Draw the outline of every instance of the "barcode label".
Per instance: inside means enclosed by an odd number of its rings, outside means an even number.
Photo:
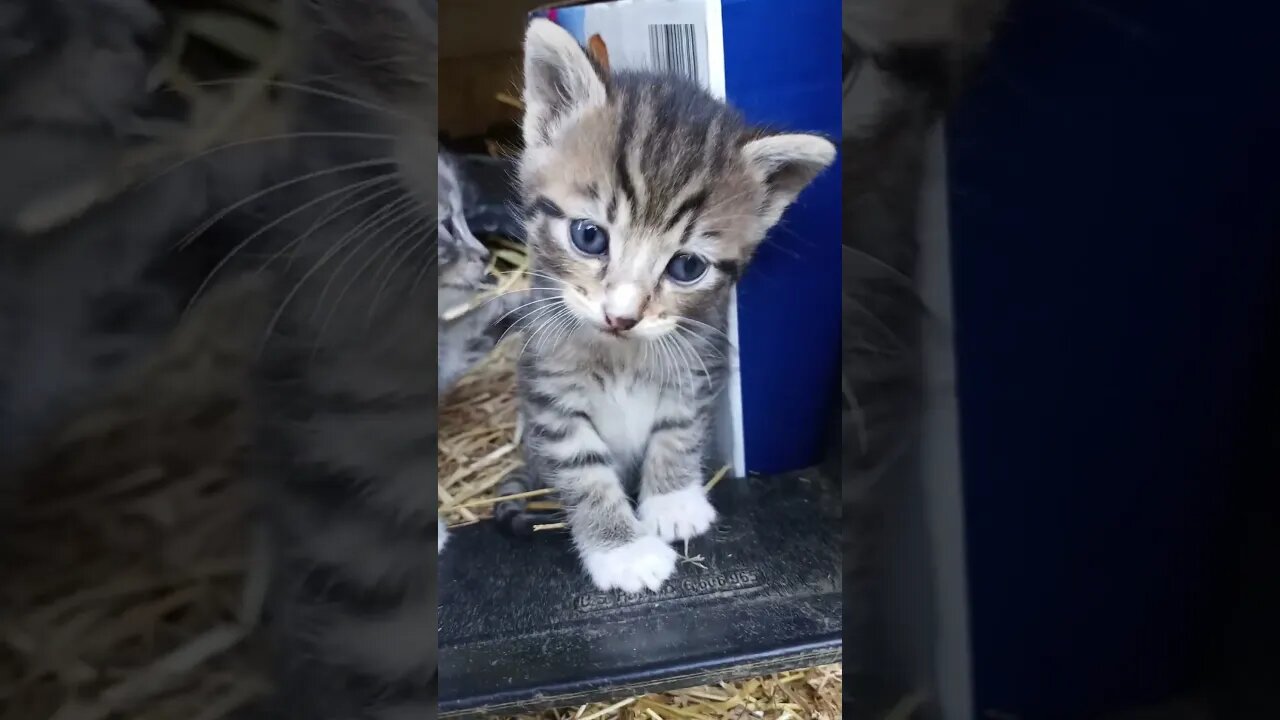
[[[699,62],[694,24],[659,24],[648,26],[649,48],[650,61],[657,71],[676,74],[700,83]]]

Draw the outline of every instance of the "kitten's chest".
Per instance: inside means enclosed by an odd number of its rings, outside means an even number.
[[[656,416],[661,398],[661,391],[653,385],[629,376],[623,375],[604,378],[592,384],[588,395],[591,411],[592,420],[602,439],[618,457],[637,459],[644,451]]]

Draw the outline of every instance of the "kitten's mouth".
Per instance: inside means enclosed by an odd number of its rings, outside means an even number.
[[[619,342],[631,341],[637,337],[633,331],[629,329],[622,329],[614,328],[601,324],[596,326],[601,335]]]

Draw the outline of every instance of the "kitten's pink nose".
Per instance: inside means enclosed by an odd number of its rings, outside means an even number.
[[[616,332],[623,332],[631,329],[638,323],[638,319],[633,317],[616,317],[605,314],[605,322],[609,329]]]

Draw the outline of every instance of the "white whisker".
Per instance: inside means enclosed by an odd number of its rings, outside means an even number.
[[[559,303],[534,309],[527,315],[520,317],[507,328],[501,335],[495,343],[495,345],[499,344],[510,334],[515,331],[523,325],[531,324],[529,319],[539,314],[544,310],[553,309],[559,305],[563,305],[563,301],[559,298],[551,298]]]
[[[494,321],[495,323],[503,320],[513,313],[530,306],[546,302],[551,302],[560,301],[561,299],[557,297],[548,297],[546,298],[540,298],[521,304],[516,307],[509,310]]]
[[[677,324],[673,326],[676,333],[685,333],[687,338],[696,340],[709,350],[713,352],[717,358],[723,361],[727,361],[728,357],[721,351],[714,341],[699,334],[687,327]]]
[[[545,321],[539,322],[537,327],[532,331],[517,356],[517,358],[523,357],[530,343],[547,327],[548,323],[553,321],[559,317],[561,313],[568,312],[568,307],[562,305],[551,313],[550,317]],[[538,312],[540,317],[547,314],[543,312]]]
[[[343,239],[336,243],[325,252],[303,276],[293,286],[284,298],[270,320],[264,332],[262,347],[265,346],[288,306],[308,281],[349,244],[352,240]],[[353,233],[348,233],[344,238],[350,238]],[[410,201],[414,198],[406,198]],[[393,203],[389,207],[396,205]]]
[[[438,258],[438,252],[433,255],[429,255],[427,262],[424,262],[415,277],[410,289],[411,294],[416,291],[422,279],[435,264]],[[432,240],[431,245],[435,246],[439,240]],[[428,236],[435,237],[439,234],[437,229],[437,233]],[[431,233],[431,228],[428,227],[426,232]],[[437,287],[438,285],[438,276],[437,278]]]
[[[382,216],[358,231],[354,229],[348,233],[354,246],[351,251],[339,263],[324,286],[313,310],[313,317],[320,311],[332,285],[341,275],[343,269],[366,246],[377,238],[379,233],[408,219],[411,225],[421,219],[412,219],[412,214],[417,208],[416,198],[406,197],[381,209]],[[357,272],[352,275],[340,291],[338,296],[333,302],[319,330],[318,338],[322,338],[328,325],[344,298],[363,272],[384,251],[388,248],[389,243],[375,250]]]
[[[202,283],[198,287],[187,307],[189,309],[202,297],[204,291],[223,267],[227,265],[234,257],[254,240],[281,223],[317,204],[337,195],[351,192],[354,187],[349,185],[334,191],[327,192],[281,215],[249,235],[230,250],[215,266],[206,276]],[[386,180],[382,177],[378,177],[355,184],[354,189],[358,190]]]
[[[144,179],[139,181],[134,185],[135,189],[141,189],[161,178],[191,163],[218,152],[259,143],[296,139],[320,138],[329,139],[348,139],[393,140],[394,136],[380,133],[329,131],[299,131],[297,132],[281,133],[238,140],[203,150],[195,154],[180,160]]]
[[[494,295],[476,304],[471,310],[477,309],[489,303],[499,299],[505,297],[515,294],[527,293],[536,290],[555,290],[558,288],[536,286],[527,288],[519,288]]]
[[[541,352],[548,336],[554,337],[557,332],[563,327],[567,326],[573,319],[573,312],[562,313],[562,318],[555,323],[543,339],[538,346],[537,351]]]
[[[175,248],[185,248],[205,231],[237,209],[272,192],[316,178],[345,171],[394,164],[394,159],[375,159],[341,165],[316,171],[278,183],[256,192],[232,204],[202,223],[194,230],[185,235],[175,244]]]
[[[689,317],[680,316],[675,318],[677,324],[683,322],[690,322],[711,331],[724,338],[725,342],[736,351],[737,349],[731,342],[727,332],[709,324]]]
[[[678,333],[671,335],[678,346],[682,344],[689,354],[689,355],[696,359],[702,368],[704,380],[707,382],[711,382],[711,375],[705,363],[694,347],[690,344],[688,340]],[[691,375],[693,371],[691,365],[689,369]]]
[[[664,386],[674,386],[678,391],[680,379],[674,356],[669,346],[667,336],[660,336],[659,350],[660,348],[664,359],[662,364],[663,370],[663,382]]]
[[[675,340],[674,336],[668,334],[663,336],[666,342],[670,352],[676,387],[683,392],[687,392],[691,381],[688,372],[688,365],[686,360],[681,353],[680,349]]]
[[[378,269],[374,271],[373,280],[379,284],[371,301],[367,317],[367,321],[371,323],[376,311],[379,300],[395,273],[413,253],[427,241],[427,236],[422,234],[431,218],[425,216],[411,224],[402,234],[406,237],[389,241],[389,245],[394,244],[394,248]],[[408,249],[402,252],[398,249],[408,244]],[[382,280],[378,282],[377,278],[382,276],[385,268],[386,273]]]
[[[382,189],[346,206],[336,205],[320,217],[309,227],[307,231],[296,237],[269,258],[258,271],[260,272],[284,255],[298,247],[315,232],[329,223],[346,214],[373,201],[395,192],[403,192],[397,181],[397,176],[393,173],[384,176],[384,182],[389,181],[395,183],[391,187]],[[290,254],[286,270],[291,268],[295,256]]]
[[[570,323],[561,333],[561,337],[557,343],[553,345],[553,350],[559,347],[560,344],[574,335],[582,324],[580,319],[574,313],[570,313]]]
[[[419,120],[406,114],[372,102],[346,94],[325,90],[287,81],[281,81],[252,78],[232,78],[202,81],[194,83],[197,87],[204,86],[230,85],[249,82],[259,83],[277,88],[292,90],[321,97],[343,101],[359,107],[384,113],[391,116],[415,122]]]

